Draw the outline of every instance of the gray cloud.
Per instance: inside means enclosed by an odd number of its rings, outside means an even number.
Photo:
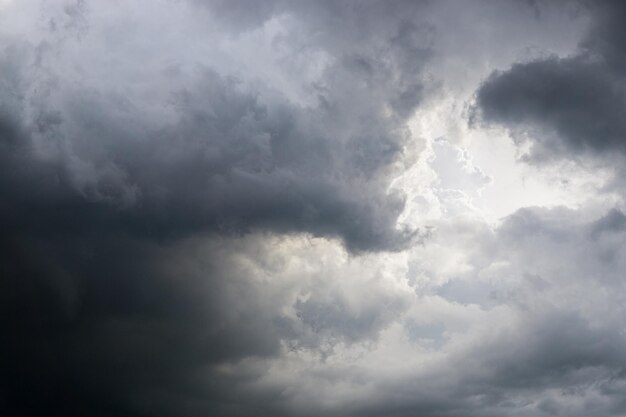
[[[376,126],[363,135],[348,130],[345,145],[340,142],[345,133],[319,129],[316,122],[325,123],[330,114],[326,111],[309,115],[293,110],[285,103],[269,109],[251,93],[239,92],[235,81],[221,78],[211,71],[202,71],[195,82],[193,94],[187,90],[174,93],[172,101],[179,119],[175,124],[159,127],[144,119],[142,125],[130,120],[134,116],[141,120],[142,115],[132,110],[126,112],[112,111],[123,98],[90,93],[79,93],[68,98],[68,108],[62,110],[36,109],[35,120],[24,121],[6,120],[7,129],[14,129],[15,138],[5,137],[6,142],[19,142],[20,156],[10,153],[5,158],[22,158],[18,165],[48,166],[62,173],[58,187],[61,193],[74,194],[74,198],[90,207],[87,212],[101,211],[122,228],[134,228],[137,232],[167,236],[200,231],[222,233],[243,233],[260,228],[279,232],[308,231],[315,235],[340,236],[352,250],[397,249],[411,238],[410,231],[395,231],[395,221],[403,206],[402,196],[386,194],[384,177],[377,174],[402,154],[400,143],[407,137],[401,133],[389,135]],[[31,134],[60,146],[59,155],[44,161],[28,155],[36,144],[27,145]],[[46,178],[31,178],[41,183]]]
[[[623,414],[626,406],[624,401],[626,358],[623,347],[626,342],[623,332],[615,331],[624,316],[623,299],[626,294],[621,284],[625,233],[619,228],[603,227],[621,221],[622,212],[613,210],[598,219],[583,220],[576,211],[563,208],[548,209],[528,208],[513,214],[490,236],[477,236],[472,240],[476,253],[469,268],[473,277],[450,281],[468,287],[465,301],[446,290],[437,296],[448,297],[455,303],[481,303],[487,317],[503,316],[503,320],[490,322],[473,343],[455,344],[465,330],[455,331],[448,325],[442,352],[452,352],[430,371],[384,383],[377,387],[379,394],[368,399],[362,407],[345,415],[382,415],[405,416],[417,413],[435,416],[583,416],[587,415],[618,416]],[[496,265],[500,268],[492,280],[493,287],[485,288],[483,276]],[[482,290],[484,297],[473,297]],[[443,313],[437,319],[446,320]],[[442,288],[451,287],[447,282]],[[486,258],[488,264],[480,264]]]
[[[229,247],[228,240],[260,233],[266,236],[301,233],[340,240],[351,253],[402,249],[416,237],[415,232],[395,225],[405,203],[402,194],[387,190],[401,165],[411,163],[404,147],[411,138],[406,122],[425,94],[419,74],[430,53],[420,27],[409,19],[420,5],[403,5],[410,14],[398,21],[398,12],[381,23],[375,18],[383,3],[341,7],[342,17],[356,26],[337,30],[330,4],[313,6],[314,14],[297,13],[289,24],[302,26],[301,40],[282,40],[286,59],[297,58],[299,48],[314,48],[330,62],[315,80],[300,80],[312,93],[311,105],[298,104],[274,86],[234,74],[200,56],[190,62],[160,60],[160,45],[148,45],[157,32],[148,18],[133,14],[132,5],[115,10],[93,2],[70,1],[54,5],[31,1],[13,5],[17,18],[40,14],[35,25],[19,27],[19,36],[1,35],[0,44],[0,226],[2,230],[0,264],[1,320],[5,333],[0,351],[0,410],[7,415],[158,415],[167,416],[279,414],[270,393],[246,395],[246,386],[262,375],[252,371],[244,375],[223,375],[220,367],[251,358],[271,358],[281,354],[283,342],[316,348],[326,336],[332,344],[373,339],[402,307],[388,313],[374,304],[359,311],[337,309],[318,335],[314,309],[326,309],[334,300],[297,303],[301,318],[284,315],[289,302],[254,281],[254,273],[229,256],[245,250]],[[234,30],[227,36],[237,36],[236,26],[249,30],[286,10],[267,2],[237,3],[210,4],[209,9]],[[212,19],[196,6],[169,1],[154,7],[154,18],[161,23],[182,10],[197,11],[197,19]],[[321,29],[323,41],[304,46]],[[366,32],[370,40],[353,42]],[[143,19],[132,30],[131,19]],[[361,26],[365,19],[378,27]]]
[[[479,89],[476,96],[476,103],[484,121],[504,125],[522,133],[530,134],[534,142],[531,159],[548,159],[553,156],[575,157],[579,155],[594,154],[608,155],[612,152],[624,153],[625,126],[623,122],[623,115],[626,108],[626,98],[623,71],[623,19],[625,10],[621,2],[603,1],[586,5],[594,17],[590,31],[581,42],[577,53],[569,57],[551,57],[513,65],[509,70],[493,72]]]
[[[0,4],[0,325],[0,411],[3,415],[124,416],[477,416],[618,416],[624,414],[624,334],[619,331],[624,311],[624,214],[618,208],[594,218],[564,208],[519,210],[496,227],[458,217],[434,230],[431,243],[413,246],[421,234],[398,223],[406,198],[391,185],[412,165],[424,143],[410,132],[411,116],[441,86],[430,67],[439,30],[429,19],[429,2],[397,1],[176,1],[107,3],[84,1],[43,2],[27,0]],[[565,150],[605,152],[621,148],[619,114],[604,101],[621,99],[620,58],[605,39],[616,40],[615,30],[597,27],[582,44],[579,56],[521,64],[489,78],[477,95],[487,121],[553,128]],[[440,144],[435,165],[443,191],[486,187],[492,179],[455,145]],[[589,124],[597,117],[578,102],[583,99],[608,118],[605,127],[572,128],[584,114]],[[535,85],[535,78],[547,80],[562,102]],[[497,11],[486,20],[517,14],[517,5]],[[586,137],[600,130],[606,140],[591,143]],[[476,1],[475,7],[489,9],[493,3]],[[451,2],[436,13],[451,13]],[[576,82],[583,74],[586,88]]]

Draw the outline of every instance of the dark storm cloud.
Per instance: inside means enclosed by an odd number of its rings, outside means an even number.
[[[7,415],[121,416],[278,415],[271,397],[281,393],[241,400],[246,385],[261,375],[252,371],[243,376],[224,374],[218,366],[250,358],[273,358],[281,352],[281,341],[297,337],[301,324],[316,338],[328,328],[338,340],[359,341],[375,336],[391,319],[373,307],[362,313],[335,311],[329,323],[315,318],[316,300],[299,304],[302,324],[286,318],[245,269],[222,246],[222,237],[242,236],[259,231],[274,234],[301,232],[341,240],[352,253],[404,248],[416,235],[395,225],[405,203],[402,195],[387,191],[405,155],[410,135],[405,123],[424,95],[419,73],[428,57],[427,36],[413,21],[418,4],[405,4],[381,23],[375,18],[383,3],[342,3],[339,17],[328,3],[317,5],[309,23],[307,13],[293,14],[310,36],[321,29],[321,42],[312,46],[329,55],[331,63],[315,84],[316,105],[306,107],[294,103],[271,87],[252,89],[248,83],[199,63],[191,72],[179,72],[166,65],[141,72],[141,79],[123,78],[111,67],[104,74],[87,60],[67,52],[79,42],[96,42],[89,35],[101,18],[94,3],[79,1],[39,10],[47,32],[44,40],[31,40],[28,33],[0,40],[0,272],[0,321],[4,330],[0,347],[0,412]],[[226,13],[234,34],[239,28],[252,28],[284,10],[269,2],[231,2],[209,5],[216,14]],[[121,66],[140,67],[144,64],[121,47],[108,45],[104,53]],[[147,101],[133,94],[134,87],[146,82],[152,95]],[[162,98],[165,115],[151,110],[154,101]],[[288,46],[288,53],[297,55],[298,43]],[[141,42],[152,34],[135,33]],[[344,18],[347,25],[341,29],[334,25]]]
[[[405,121],[418,104],[424,91],[418,75],[428,57],[426,34],[410,20],[416,7],[403,6],[402,12],[412,11],[400,20],[398,11],[370,31],[381,3],[374,2],[366,7],[344,5],[337,10],[351,27],[340,32],[325,20],[335,19],[334,12],[323,5],[315,5],[311,14],[298,15],[312,31],[322,31],[323,42],[313,46],[330,54],[335,61],[315,83],[319,102],[312,108],[299,108],[278,94],[250,90],[240,81],[204,68],[181,81],[182,87],[167,87],[172,80],[155,78],[155,88],[168,92],[176,121],[168,124],[143,111],[130,95],[111,93],[100,87],[69,89],[54,65],[44,63],[55,45],[44,43],[23,53],[22,66],[13,72],[29,73],[33,60],[41,72],[53,73],[48,91],[28,98],[29,90],[39,86],[27,77],[16,84],[7,79],[17,103],[2,116],[22,131],[25,142],[33,135],[59,148],[52,163],[65,172],[67,189],[74,188],[100,210],[115,206],[112,216],[127,226],[162,235],[203,231],[219,233],[246,233],[257,228],[279,232],[308,232],[319,236],[340,237],[351,251],[397,249],[408,243],[414,234],[395,225],[404,204],[401,194],[388,192],[394,164],[406,159],[405,146],[410,137]],[[248,21],[240,15],[238,2],[215,6],[218,10],[234,8],[232,19]],[[371,31],[369,39],[355,45],[356,38]],[[250,14],[260,5],[240,8]],[[34,107],[29,114],[19,109],[30,105]],[[5,65],[17,65],[7,56]]]
[[[542,147],[557,152],[573,153],[619,151],[625,151],[624,131],[626,127],[622,115],[626,105],[626,97],[623,83],[606,72],[601,64],[589,62],[580,57],[568,59],[553,58],[548,60],[515,65],[509,71],[493,74],[480,89],[478,100],[486,120],[512,126],[521,126],[528,124],[547,130],[554,129],[563,142],[550,143],[556,139],[539,132],[536,140],[540,142]]]
[[[238,382],[216,374],[215,365],[249,356],[266,357],[278,354],[280,336],[285,333],[277,312],[263,299],[258,298],[263,291],[236,275],[236,270],[220,267],[216,257],[220,250],[200,250],[190,244],[173,246],[154,244],[141,240],[100,233],[96,236],[85,232],[47,238],[26,236],[2,238],[2,311],[3,341],[0,353],[2,400],[0,407],[8,415],[136,415],[194,415],[224,406],[230,401],[227,386],[234,390]],[[189,261],[190,257],[203,257],[203,263]],[[186,410],[184,403],[198,403]]]
[[[191,233],[245,233],[258,228],[281,232],[306,231],[316,235],[341,237],[352,250],[397,249],[411,238],[410,231],[395,231],[395,221],[403,206],[402,196],[386,193],[378,174],[403,151],[396,142],[404,140],[402,131],[389,134],[366,122],[369,132],[352,132],[343,145],[331,129],[322,129],[330,114],[311,115],[316,121],[292,109],[285,103],[269,109],[252,94],[239,91],[235,81],[221,78],[211,71],[203,71],[193,85],[194,92],[180,91],[172,99],[180,119],[176,124],[159,128],[136,126],[129,115],[114,109],[119,98],[96,94],[73,95],[63,112],[40,109],[29,127],[19,120],[6,120],[6,140],[20,149],[7,148],[7,158],[17,159],[15,168],[33,172],[47,166],[57,172],[56,183],[58,204],[78,204],[83,206],[74,222],[86,221],[94,227],[103,224],[157,237],[174,237]],[[72,154],[50,161],[38,161],[28,143],[31,133],[50,141],[70,141]],[[33,188],[45,188],[46,175],[35,175]],[[93,222],[90,216],[105,217]],[[16,212],[24,212],[15,205]]]
[[[625,266],[624,214],[616,210],[593,222],[573,221],[571,211],[530,209],[517,212],[486,237],[468,238],[474,229],[468,223],[456,238],[470,240],[467,259],[451,250],[451,260],[468,264],[467,274],[500,272],[516,282],[488,303],[463,309],[462,303],[482,303],[487,286],[476,289],[450,284],[431,298],[435,315],[475,316],[455,318],[464,331],[418,321],[411,311],[428,303],[402,274],[411,252],[396,254],[420,236],[397,224],[405,196],[390,190],[394,179],[415,161],[408,121],[435,86],[424,75],[436,32],[422,17],[422,1],[154,1],[104,2],[23,0],[5,7],[15,12],[13,29],[0,28],[0,321],[0,414],[12,416],[374,416],[623,416],[626,359],[622,326],[625,298],[620,279]],[[545,60],[544,67],[523,70],[549,78],[576,114],[579,94],[611,116],[605,135],[612,138],[622,125],[602,99],[621,97],[616,75],[620,60],[595,60],[582,51],[580,57]],[[499,103],[503,120],[522,123],[541,116],[533,107],[538,92],[528,83],[530,105]],[[493,76],[484,86],[494,107],[509,84],[506,73]],[[540,106],[561,136],[580,134],[566,125],[577,120]],[[583,93],[568,93],[576,83],[561,74],[572,66],[590,79]],[[581,133],[573,143],[595,150],[616,149],[618,139],[593,147]],[[438,351],[426,352],[417,336],[436,333]],[[616,56],[604,41],[580,47]],[[614,30],[591,34],[589,39],[615,39]],[[35,28],[27,29],[29,13],[37,14]],[[261,38],[251,48],[243,40],[246,36]]]
[[[493,72],[477,92],[476,101],[485,121],[504,125],[514,129],[529,132],[536,142],[531,157],[539,158],[562,155],[568,157],[588,153],[606,155],[614,151],[622,153],[626,151],[626,126],[623,115],[626,110],[626,79],[624,72],[626,31],[623,24],[626,14],[626,8],[622,2],[602,1],[583,3],[593,16],[592,28],[579,45],[579,50],[574,56],[562,58],[553,57],[513,65],[509,70]]]

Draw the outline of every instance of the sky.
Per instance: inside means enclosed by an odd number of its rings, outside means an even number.
[[[0,0],[0,414],[9,416],[178,417],[549,417],[626,417],[626,4],[619,0]]]

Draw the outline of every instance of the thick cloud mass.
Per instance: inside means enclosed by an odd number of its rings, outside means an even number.
[[[175,34],[162,35],[162,45],[149,43],[149,37],[160,35],[149,17],[135,11],[143,2],[114,6],[82,1],[53,4],[37,1],[6,5],[18,27],[0,38],[0,204],[3,338],[0,406],[7,415],[234,415],[251,413],[229,397],[228,386],[211,383],[214,365],[243,358],[278,355],[282,339],[289,340],[304,331],[328,333],[328,337],[350,343],[370,336],[391,319],[375,306],[347,307],[336,293],[294,303],[304,328],[271,307],[271,300],[257,298],[262,290],[249,283],[249,274],[219,248],[225,238],[262,231],[274,234],[302,232],[341,240],[349,251],[397,250],[407,245],[416,233],[396,225],[404,197],[388,188],[399,166],[412,163],[405,147],[411,136],[405,122],[422,98],[420,71],[428,57],[428,45],[413,18],[420,5],[407,3],[381,23],[376,16],[383,3],[341,6],[337,16],[329,3],[298,11],[278,3],[191,3],[156,2],[151,13],[155,23],[180,25],[184,19],[200,28],[216,16],[233,30],[223,39],[201,32],[205,42],[226,42],[241,30],[262,30],[266,20],[286,15],[285,32],[297,31],[302,40],[282,39],[285,59],[298,59],[298,48],[311,48],[327,62],[315,79],[299,81],[311,92],[312,104],[299,105],[277,88],[225,71],[220,56],[187,58],[179,51],[186,39]],[[317,339],[303,336],[295,345],[318,345]],[[342,29],[327,21],[333,17],[346,21]],[[353,42],[366,33],[372,41]],[[138,18],[135,31],[125,25]],[[322,311],[331,302],[337,310]]]
[[[386,23],[373,33],[376,43],[351,44],[364,28],[357,26],[337,34],[327,33],[327,8],[320,5],[310,12],[320,16],[305,24],[304,32],[319,31],[329,38],[305,47],[318,49],[330,61],[314,84],[315,105],[299,107],[278,92],[266,87],[255,90],[234,76],[220,75],[205,62],[177,62],[141,74],[141,62],[133,59],[124,48],[148,34],[133,34],[119,46],[99,45],[97,28],[86,28],[79,39],[54,39],[57,32],[64,31],[72,35],[77,20],[101,22],[97,6],[80,2],[66,5],[62,18],[69,21],[62,26],[51,16],[48,31],[52,41],[14,43],[7,38],[3,52],[3,110],[4,142],[16,144],[20,149],[7,148],[4,156],[23,168],[24,157],[35,172],[45,165],[59,172],[57,192],[58,204],[70,204],[71,194],[91,206],[81,216],[106,216],[112,227],[135,228],[138,233],[167,236],[202,231],[214,233],[244,233],[258,229],[280,232],[304,231],[315,235],[341,238],[352,251],[400,248],[411,239],[411,231],[396,227],[396,220],[403,207],[403,196],[388,190],[394,164],[406,161],[405,144],[410,135],[404,123],[423,95],[418,73],[428,56],[427,41],[418,46],[410,39],[420,35],[420,28],[406,16]],[[71,47],[98,48],[125,67],[124,71],[92,75],[92,64],[70,54]],[[363,24],[362,19],[372,19],[381,4],[341,10],[347,22]],[[238,13],[238,3],[216,7],[220,13]],[[33,187],[46,180],[44,175],[32,174]],[[285,40],[289,55],[300,44]],[[72,71],[71,65],[81,66],[80,72]],[[156,49],[141,52],[156,55]]]
[[[577,53],[569,57],[552,57],[513,65],[509,70],[493,72],[477,92],[477,104],[485,121],[525,130],[539,128],[530,134],[536,142],[532,157],[539,159],[554,155],[573,156],[588,153],[606,155],[614,151],[622,153],[626,150],[626,127],[623,116],[626,110],[626,83],[624,62],[626,33],[623,22],[626,15],[626,9],[621,2],[603,1],[587,5],[595,17],[589,33],[581,43]]]
[[[490,142],[492,131],[466,125],[472,91],[484,119],[532,136],[544,157],[591,155],[622,161],[624,97],[621,4],[605,2],[579,9],[593,24],[572,55],[512,63],[546,33],[546,45],[570,45],[560,39],[565,9],[544,2],[357,0],[338,1],[0,0],[0,326],[0,414],[8,416],[184,417],[313,416],[545,417],[622,416],[626,414],[626,341],[622,326],[625,311],[626,221],[623,188],[608,188],[604,177],[572,164],[570,178],[547,179],[536,165],[508,165],[499,159],[518,149],[476,146]],[[502,220],[491,215],[484,195],[492,186],[511,189]],[[531,199],[516,199],[528,177],[546,186]],[[495,61],[511,69],[494,73]],[[550,195],[558,187],[570,200]]]

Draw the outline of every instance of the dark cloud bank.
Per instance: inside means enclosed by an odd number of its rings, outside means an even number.
[[[402,195],[387,191],[410,134],[404,123],[424,94],[418,75],[429,54],[427,43],[411,41],[422,30],[413,23],[418,3],[398,3],[389,8],[381,2],[366,3],[197,2],[198,13],[215,12],[220,22],[235,34],[261,25],[275,14],[292,14],[306,33],[321,33],[317,47],[335,61],[317,81],[317,105],[304,108],[275,92],[263,93],[249,89],[240,80],[203,67],[175,86],[162,77],[148,80],[153,88],[167,93],[170,121],[164,121],[140,107],[124,89],[131,87],[130,80],[71,80],[54,56],[74,42],[88,42],[94,3],[66,1],[52,17],[43,16],[51,38],[34,44],[30,39],[3,39],[0,54],[0,220],[1,320],[4,333],[0,345],[0,408],[4,415],[123,416],[275,415],[272,398],[240,398],[234,388],[241,381],[214,374],[213,365],[246,358],[278,355],[281,339],[290,337],[290,324],[281,322],[278,312],[264,309],[253,286],[223,259],[222,239],[258,232],[276,234],[301,232],[341,240],[352,253],[400,249],[415,239],[415,232],[395,226],[404,204]],[[298,306],[305,322],[315,305],[310,302]],[[114,59],[133,60],[131,56],[110,49]],[[362,330],[349,328],[349,339],[358,339]],[[115,92],[105,88],[109,81],[118,84]],[[188,243],[196,237],[206,243]],[[167,68],[150,68],[158,74]]]
[[[593,15],[592,27],[587,35],[580,43],[578,52],[568,57],[554,57],[516,64],[508,70],[493,73],[477,91],[477,104],[485,121],[502,124],[530,134],[535,142],[531,159],[549,159],[554,156],[575,158],[589,154],[598,154],[606,156],[613,152],[623,153],[626,149],[626,126],[623,116],[626,110],[626,82],[625,74],[626,54],[623,46],[626,35],[624,20],[626,16],[626,7],[621,1],[603,1],[582,3]]]
[[[341,299],[316,294],[293,303],[297,318],[285,316],[264,284],[253,283],[234,252],[264,258],[262,239],[268,236],[306,234],[340,241],[352,255],[406,249],[420,234],[396,224],[405,199],[388,188],[400,169],[411,163],[411,137],[406,123],[432,87],[421,76],[431,56],[432,27],[420,19],[423,3],[414,1],[315,2],[247,1],[188,2],[232,37],[254,29],[277,16],[289,16],[311,42],[304,46],[324,52],[330,63],[313,85],[315,105],[296,104],[274,88],[258,87],[204,65],[172,82],[170,68],[155,68],[145,83],[164,94],[168,112],[163,118],[132,92],[134,79],[96,79],[68,79],[58,51],[80,41],[88,42],[98,7],[84,0],[59,5],[58,16],[41,18],[51,39],[34,41],[28,35],[0,39],[0,324],[0,413],[9,416],[182,416],[350,415],[395,416],[584,416],[587,410],[600,410],[603,416],[625,415],[623,334],[591,323],[588,316],[569,311],[547,311],[537,328],[531,320],[521,325],[515,350],[503,339],[470,353],[471,361],[451,364],[460,374],[448,371],[431,379],[432,387],[416,387],[414,381],[402,379],[377,384],[377,393],[360,404],[334,408],[297,408],[284,386],[253,390],[252,383],[263,376],[263,367],[253,367],[245,374],[225,372],[223,366],[251,359],[278,357],[287,343],[292,349],[317,347],[329,340],[347,345],[372,340],[407,305],[399,296],[380,293],[378,300],[386,307],[369,306],[356,316]],[[597,24],[581,46],[580,55],[521,64],[489,78],[478,93],[478,102],[486,121],[510,124],[534,124],[556,130],[557,145],[568,153],[623,151],[622,5],[593,6]],[[624,215],[617,211],[591,225],[571,225],[553,232],[545,214],[529,211],[513,216],[502,228],[503,248],[514,254],[533,230],[558,247],[560,239],[591,241],[595,258],[618,262],[620,251],[610,252],[609,244],[623,229]],[[559,403],[563,396],[545,394],[561,390],[581,395],[583,406]],[[286,47],[294,57],[303,46],[295,40]],[[114,59],[133,60],[131,56],[111,50]],[[531,409],[527,398],[540,398]]]

